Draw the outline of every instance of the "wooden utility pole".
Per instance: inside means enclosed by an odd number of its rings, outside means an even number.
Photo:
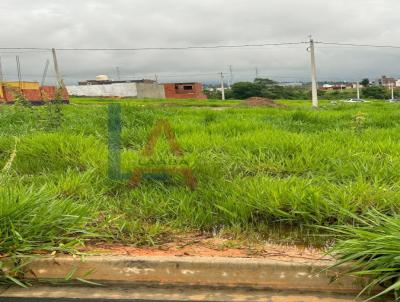
[[[49,65],[49,61],[47,58],[45,65],[45,67],[43,73],[41,82],[41,86],[44,86],[46,79]]]
[[[20,60],[19,56],[16,56],[17,72],[19,85],[19,89],[22,90],[22,76],[21,69]]]
[[[56,51],[53,47],[52,49],[53,59],[55,72],[56,74],[58,84],[61,88],[65,88],[65,86],[64,82],[60,73],[59,67],[57,59]]]

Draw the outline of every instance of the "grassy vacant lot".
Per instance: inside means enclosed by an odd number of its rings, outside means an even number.
[[[243,108],[238,101],[168,101],[146,100],[119,100],[74,99],[71,105],[63,106],[61,116],[56,108],[42,107],[29,108],[0,106],[0,254],[26,254],[36,250],[66,251],[87,240],[120,241],[131,244],[156,244],[175,232],[190,231],[225,232],[238,235],[250,234],[282,240],[292,239],[317,240],[309,234],[316,232],[312,226],[329,226],[337,224],[352,224],[355,217],[373,208],[382,213],[392,214],[399,211],[400,203],[400,104],[377,102],[362,104],[338,104],[324,103],[320,110],[312,110],[308,102],[282,101],[288,108]],[[139,167],[186,165],[193,169],[198,185],[195,191],[190,191],[180,179],[147,179],[140,187],[132,189],[123,182],[113,182],[107,178],[107,103],[120,102],[122,106],[122,169],[127,172]],[[164,139],[157,144],[156,154],[149,158],[141,154],[153,125],[160,119],[168,119],[184,152],[183,158],[176,158],[169,153],[168,145]],[[61,127],[56,126],[62,117]]]

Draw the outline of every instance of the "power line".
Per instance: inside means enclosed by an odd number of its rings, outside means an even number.
[[[396,49],[400,49],[400,46],[392,45],[384,45],[366,44],[347,43],[332,42],[328,42],[316,41],[315,44],[329,45],[340,46],[360,47],[371,48],[385,48]]]
[[[272,46],[279,46],[302,45],[310,43],[308,42],[303,41],[299,42],[285,42],[271,43],[249,44],[242,44],[220,45],[193,46],[171,47],[149,47],[127,48],[56,48],[57,51],[143,51],[166,50],[185,50],[208,49],[218,49],[241,48],[263,47]],[[333,42],[315,41],[314,44],[337,46],[363,47],[368,48],[383,48],[400,49],[400,45],[390,45],[368,44],[349,43],[337,42]],[[53,48],[35,47],[0,47],[0,51],[3,53],[15,53],[16,51],[37,52],[44,52],[51,51]],[[4,52],[4,50],[8,51],[10,52]]]
[[[199,46],[193,46],[171,47],[152,47],[130,48],[56,48],[57,51],[138,51],[161,50],[180,50],[203,49],[214,49],[237,48],[260,47],[272,46],[295,45],[305,44],[308,42],[281,42],[277,43],[267,43],[255,44],[221,45]],[[43,51],[51,51],[51,48],[45,48],[19,47],[15,48],[9,47],[0,47],[0,50],[20,50]]]

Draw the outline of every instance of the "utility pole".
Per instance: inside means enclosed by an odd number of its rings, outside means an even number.
[[[360,87],[359,82],[356,83],[357,91],[357,98],[359,101],[360,97]]]
[[[49,65],[49,61],[47,58],[45,65],[45,67],[43,73],[41,82],[41,86],[44,86],[46,79]]]
[[[159,75],[155,74],[155,80],[157,84],[158,82],[158,76]]]
[[[52,49],[53,59],[54,67],[57,79],[58,84],[61,88],[65,88],[65,85],[59,70],[59,67],[57,59],[56,51],[53,47]]]
[[[309,51],[311,55],[311,61],[312,81],[312,104],[313,108],[318,108],[318,94],[317,79],[317,75],[315,57],[315,50],[314,41],[310,35],[310,44]]]
[[[234,80],[233,74],[232,65],[229,65],[230,77],[230,82],[233,86]]]
[[[19,56],[16,56],[17,71],[19,86],[20,90],[22,90],[22,78],[21,69],[20,60]]]
[[[120,69],[118,65],[116,68],[117,80],[120,81],[121,79],[120,73]]]
[[[391,83],[391,100],[394,100],[394,83]]]
[[[257,79],[259,76],[258,66],[257,68],[256,66],[255,71],[255,78]]]
[[[222,72],[220,73],[221,85],[222,100],[225,100],[225,93],[224,80],[224,76]]]

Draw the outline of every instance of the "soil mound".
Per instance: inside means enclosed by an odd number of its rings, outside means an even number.
[[[253,107],[262,107],[281,108],[285,108],[286,106],[279,104],[275,103],[273,100],[265,98],[259,97],[253,97],[246,99],[243,103],[243,105]]]

